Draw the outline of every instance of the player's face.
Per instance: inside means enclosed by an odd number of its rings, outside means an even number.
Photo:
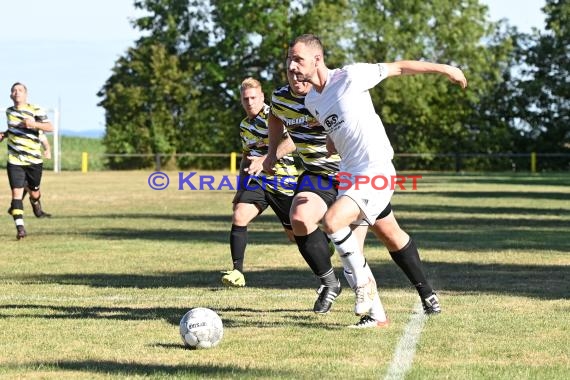
[[[311,82],[311,80],[316,74],[316,69],[318,58],[319,57],[315,49],[312,49],[303,43],[298,42],[289,49],[287,60],[287,69],[294,76],[297,81],[304,82]]]
[[[241,91],[241,102],[243,107],[247,114],[250,119],[255,117],[260,112],[263,107],[264,101],[264,95],[260,88],[247,88]]]
[[[13,102],[17,105],[24,104],[27,102],[27,93],[26,88],[22,85],[19,84],[14,86],[11,90],[10,98],[11,98]]]
[[[294,73],[292,71],[288,70],[287,71],[287,76],[288,82],[292,91],[295,95],[303,96],[307,94],[311,88],[312,84],[308,82],[306,82],[298,81],[295,77]]]

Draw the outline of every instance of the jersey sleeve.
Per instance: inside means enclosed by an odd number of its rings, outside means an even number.
[[[383,80],[387,78],[388,74],[388,69],[385,63],[357,63],[345,67],[344,69],[348,71],[352,81],[352,85],[357,87],[360,90],[365,91],[371,89]]]
[[[34,106],[34,118],[36,122],[47,122],[49,121],[47,113],[45,109],[41,107],[37,106]]]
[[[241,145],[242,147],[242,154],[248,154],[250,150],[248,144],[246,140],[246,129],[244,128],[245,118],[240,124],[240,133],[239,131]]]

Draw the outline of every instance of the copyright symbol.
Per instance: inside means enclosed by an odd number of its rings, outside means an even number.
[[[154,172],[149,175],[148,180],[148,184],[151,189],[156,190],[162,190],[166,189],[169,185],[170,180],[169,179],[169,178],[165,173],[161,172]]]

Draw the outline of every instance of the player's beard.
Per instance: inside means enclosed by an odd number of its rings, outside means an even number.
[[[310,78],[310,77],[302,73],[298,72],[293,72],[293,77],[295,81],[300,82],[308,82],[308,78]]]

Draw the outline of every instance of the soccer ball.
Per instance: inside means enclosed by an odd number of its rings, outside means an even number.
[[[189,310],[182,318],[180,322],[180,333],[183,343],[188,347],[200,349],[213,348],[219,344],[223,337],[223,324],[221,319],[217,313],[212,310],[207,308],[200,307]]]

